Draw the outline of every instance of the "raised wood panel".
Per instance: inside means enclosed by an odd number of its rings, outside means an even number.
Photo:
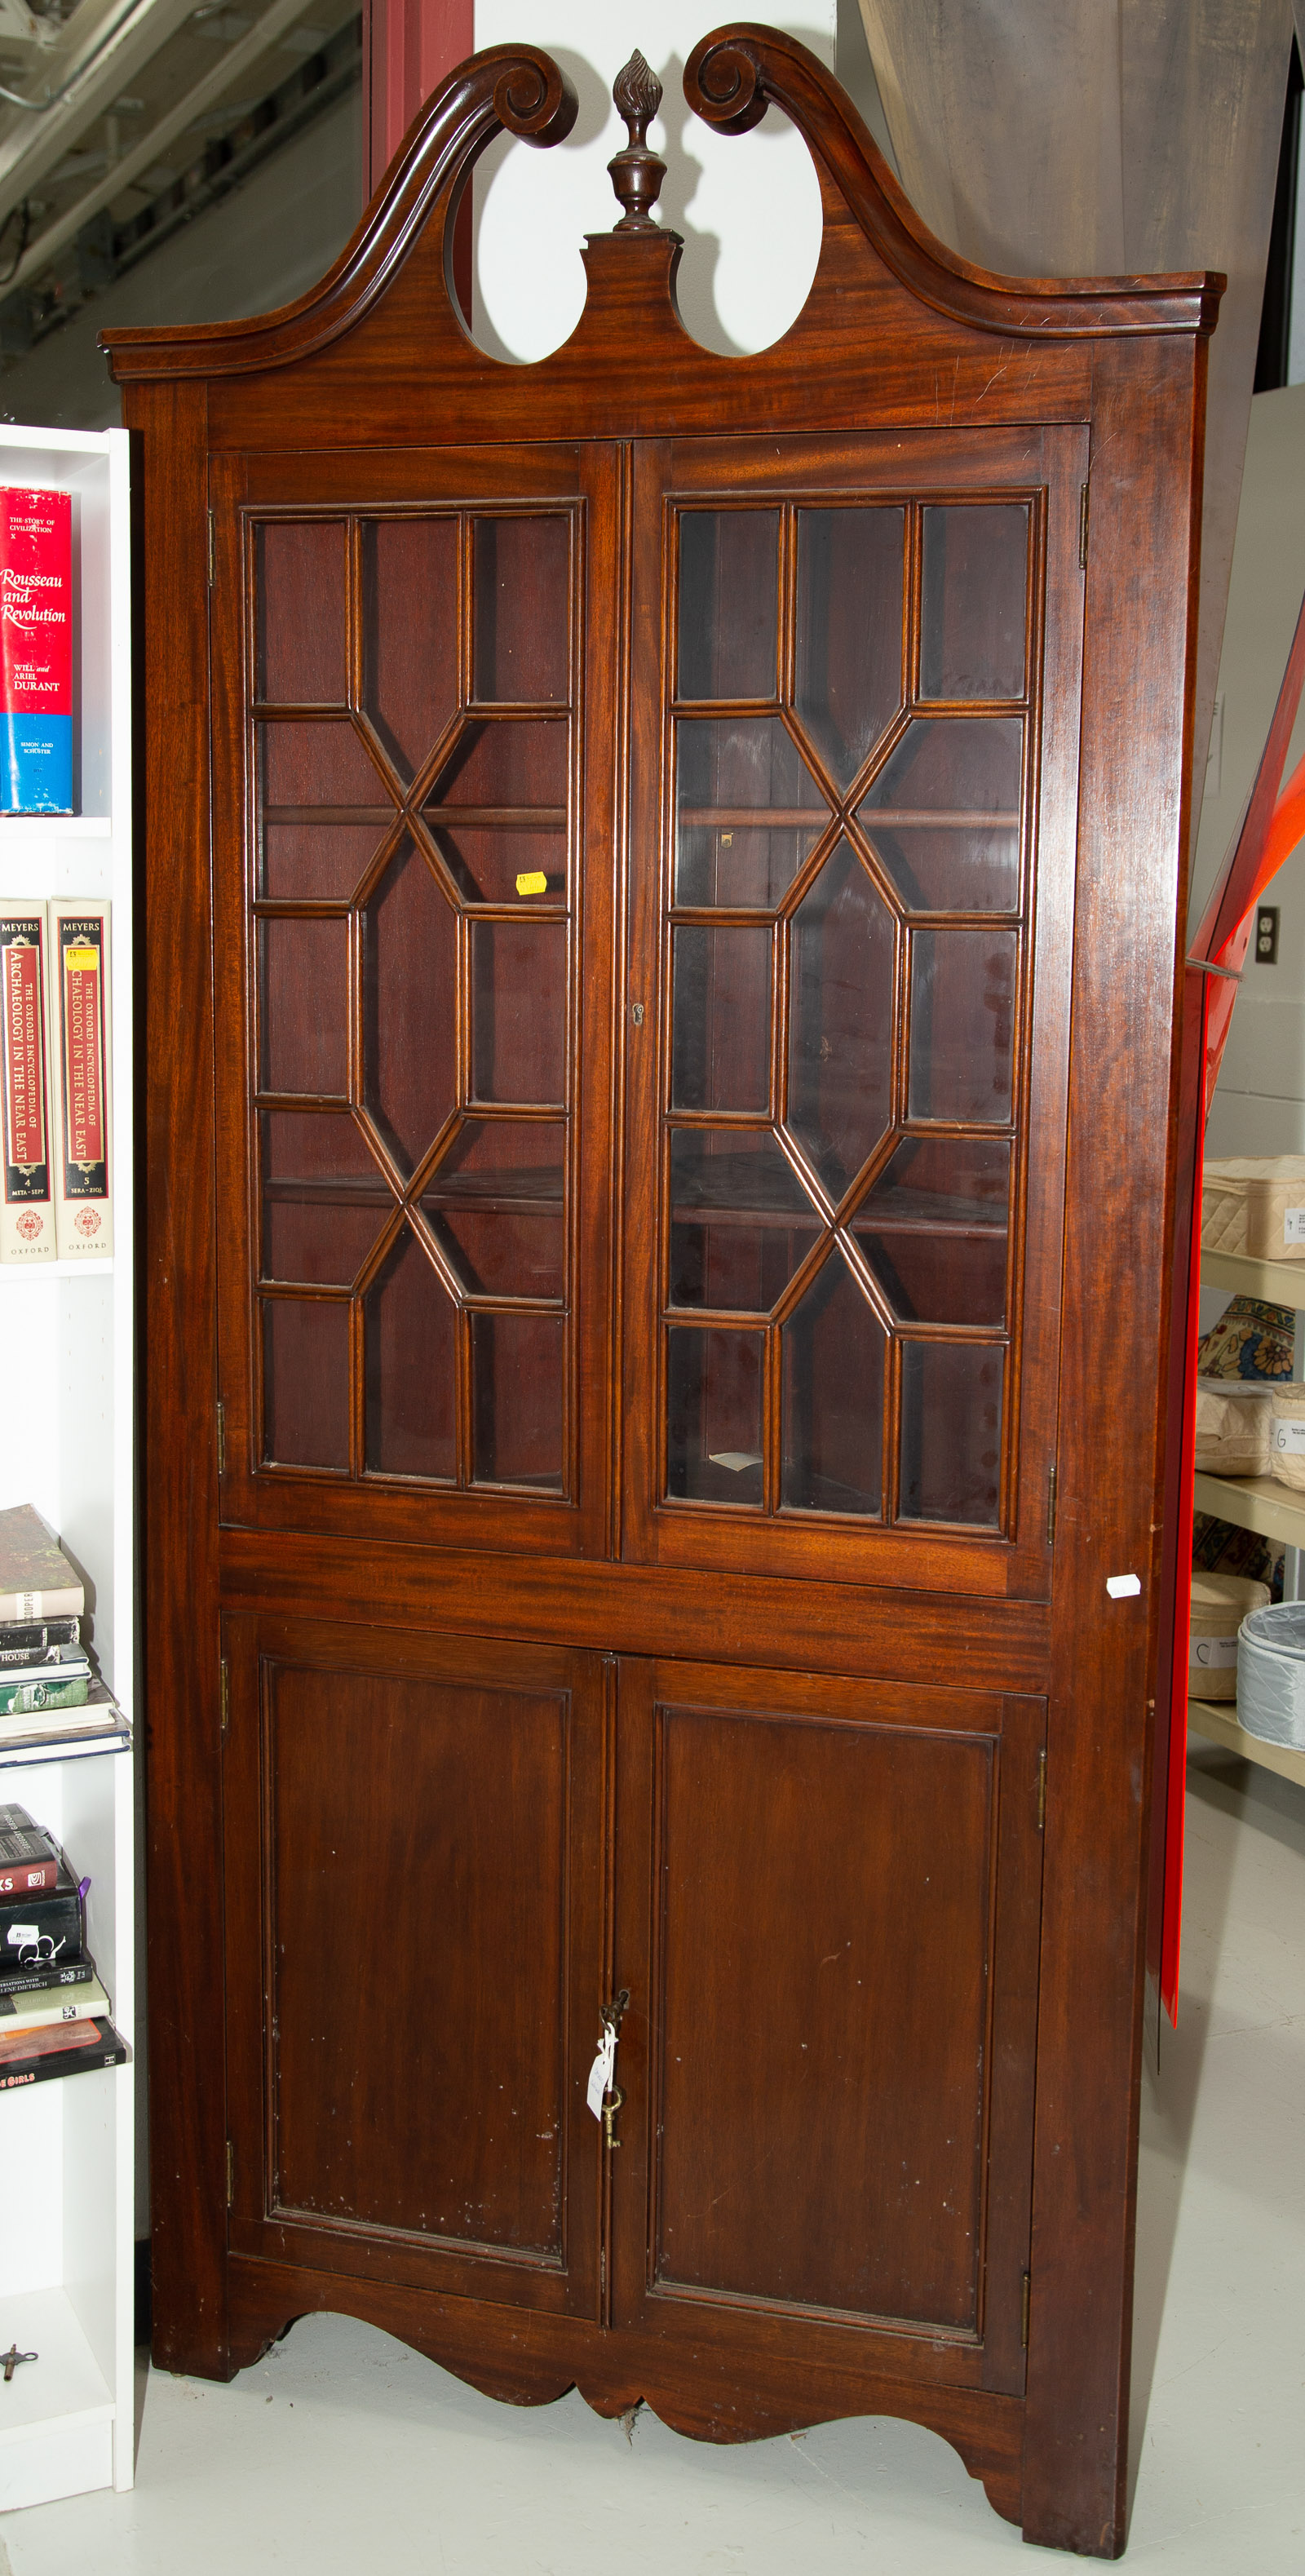
[[[1041,1704],[662,1663],[621,1667],[623,1896],[616,1962],[632,1997],[620,2047],[623,2163],[615,2179],[618,2314],[648,2331],[726,2339],[749,2319],[800,2356],[827,2352],[855,2326],[880,2367],[904,2335],[925,2374],[1015,2390],[1023,2385],[1020,2315],[1031,2183],[1036,1956],[1042,1858],[1037,1806],[1044,1721]],[[648,1879],[636,1894],[628,1885],[635,1851],[646,1848]]]
[[[466,1642],[455,1648],[388,1634],[237,1620],[227,1623],[232,1679],[226,1813],[229,2009],[236,2120],[235,2230],[245,2244],[317,2245],[316,2260],[466,2284],[487,2275],[495,2296],[572,2303],[592,2295],[596,2128],[578,2120],[600,1980],[602,1697],[587,1659]]]

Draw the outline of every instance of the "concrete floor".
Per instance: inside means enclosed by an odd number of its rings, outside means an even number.
[[[786,2576],[818,2562],[822,2576],[965,2576],[1031,2562],[947,2445],[920,2429],[884,2420],[839,2424],[796,2438],[719,2451],[682,2440],[642,2414],[629,2440],[572,2396],[551,2409],[519,2413],[484,2400],[385,2336],[339,2317],[303,2320],[276,2353],[225,2388],[151,2375],[145,2387],[136,2491],[98,2495],[8,2516],[0,2543],[0,2576],[229,2576],[232,2570],[353,2576],[376,2567],[471,2576]],[[1287,2576],[1305,2560],[1305,1793],[1202,1746],[1189,1766],[1187,1907],[1181,2027],[1144,2091],[1140,2208],[1137,2485],[1128,2566],[1198,2576]]]

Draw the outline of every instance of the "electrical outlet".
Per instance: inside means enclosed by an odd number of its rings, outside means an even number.
[[[1263,965],[1276,965],[1278,958],[1280,907],[1272,905],[1260,905],[1256,911],[1254,953],[1256,962]]]

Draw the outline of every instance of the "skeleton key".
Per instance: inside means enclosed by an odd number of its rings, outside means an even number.
[[[602,2107],[602,2117],[605,2146],[612,2150],[618,2148],[621,2142],[614,2133],[614,2121],[625,2099],[623,2088],[617,2084],[605,2098]]]
[[[37,2361],[39,2357],[36,2352],[20,2352],[14,2343],[2,2357],[4,2366],[4,2379],[6,2383],[12,2382],[16,2365]]]

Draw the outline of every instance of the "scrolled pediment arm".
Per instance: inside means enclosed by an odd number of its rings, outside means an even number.
[[[720,27],[700,40],[686,63],[682,87],[690,108],[708,127],[727,135],[743,135],[755,127],[773,102],[800,131],[815,161],[881,258],[918,301],[956,321],[1005,336],[1079,337],[1158,332],[1207,332],[1213,328],[1224,280],[1209,272],[1141,278],[1037,279],[1000,277],[963,259],[929,231],[909,202],[852,103],[825,65],[798,39],[763,25],[741,23]]]
[[[501,130],[541,149],[555,146],[570,133],[578,111],[574,87],[550,55],[532,45],[512,44],[488,49],[458,67],[436,91],[395,157],[382,188],[335,264],[309,294],[265,317],[206,326],[105,332],[101,337],[115,377],[236,373],[293,362],[350,329],[376,301],[442,203],[452,209],[476,160]]]

